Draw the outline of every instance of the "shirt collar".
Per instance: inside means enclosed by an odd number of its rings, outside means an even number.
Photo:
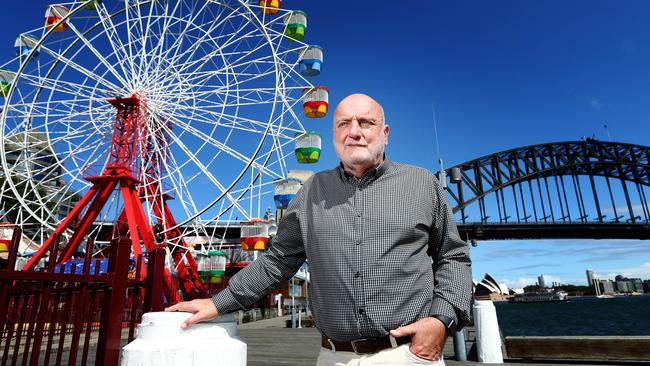
[[[378,178],[385,173],[388,169],[393,163],[387,158],[384,153],[384,158],[382,162],[376,167],[367,171],[361,178],[357,178],[353,175],[347,172],[344,167],[342,162],[339,163],[338,169],[340,173],[342,178],[347,179],[369,180],[374,180]]]

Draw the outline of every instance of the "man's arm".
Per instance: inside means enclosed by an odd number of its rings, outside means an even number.
[[[471,300],[472,281],[471,276],[471,263],[467,244],[460,239],[452,213],[442,189],[433,176],[433,206],[434,218],[430,233],[429,250],[433,262],[432,266],[435,284],[432,305],[430,311],[430,317],[426,317],[406,326],[391,330],[391,335],[395,337],[411,336],[411,342],[410,351],[420,357],[431,360],[439,358],[442,352],[449,331],[445,323],[433,316],[439,316],[443,319],[451,319],[455,324],[452,329],[461,329],[469,320],[469,315]]]
[[[240,271],[230,279],[228,287],[213,297],[212,301],[216,309],[222,314],[242,309],[247,309],[278,286],[279,284],[288,280],[294,275],[306,259],[297,209],[301,202],[296,202],[291,204],[286,214],[282,219],[278,228],[278,233],[272,242],[269,251]],[[293,200],[302,201],[298,194]]]
[[[434,178],[435,195],[434,200],[434,220],[430,234],[430,251],[433,261],[432,265],[434,277],[434,295],[430,315],[440,315],[448,317],[454,320],[457,329],[461,329],[470,319],[472,288],[471,262],[467,243],[460,238],[452,212],[443,190],[438,181]]]
[[[269,250],[230,279],[228,287],[209,299],[202,299],[179,303],[164,310],[167,311],[187,311],[195,314],[189,318],[180,326],[185,328],[195,323],[212,319],[220,314],[224,314],[241,309],[247,309],[282,283],[290,279],[297,271],[306,259],[300,226],[299,216],[304,200],[304,189],[301,189],[293,200],[280,223],[277,234],[273,241]]]

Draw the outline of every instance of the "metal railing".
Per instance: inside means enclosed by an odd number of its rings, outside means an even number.
[[[143,312],[162,310],[162,271],[165,255],[164,249],[149,250],[145,276],[143,257],[135,257],[135,268],[129,270],[131,247],[130,239],[121,238],[112,240],[109,256],[108,270],[104,273],[99,273],[99,266],[94,266],[94,273],[89,272],[93,241],[88,242],[82,270],[69,273],[55,273],[55,264],[52,260],[45,269],[38,271],[13,271],[21,232],[17,226],[14,231],[6,268],[0,271],[0,343],[1,365],[39,365],[43,364],[68,365],[84,364],[118,365],[123,328],[128,328],[128,341],[133,340],[135,327]],[[49,257],[54,258],[59,245],[54,245]]]

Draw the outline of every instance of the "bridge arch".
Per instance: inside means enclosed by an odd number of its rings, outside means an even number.
[[[505,230],[508,226],[522,233],[516,234],[511,231],[508,238],[531,237],[588,237],[617,237],[650,238],[650,211],[647,199],[650,195],[650,147],[617,142],[607,142],[594,139],[579,141],[547,143],[515,148],[488,155],[448,168],[442,176],[449,199],[460,225],[461,234],[478,238],[481,230]],[[583,233],[570,234],[570,231],[579,231],[585,228]],[[542,233],[547,230],[552,230],[547,234]]]

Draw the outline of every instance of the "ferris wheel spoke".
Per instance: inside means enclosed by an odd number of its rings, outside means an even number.
[[[98,6],[97,9],[99,19],[104,31],[105,37],[108,41],[113,51],[113,55],[116,59],[119,65],[123,75],[134,75],[134,69],[132,61],[129,63],[128,68],[124,64],[124,60],[133,61],[130,42],[128,48],[123,44],[116,27],[113,21],[113,17],[109,14],[104,6]],[[127,32],[127,40],[130,40],[130,30],[127,22],[126,28]],[[125,15],[128,16],[128,10]]]
[[[178,119],[173,119],[175,127],[176,125],[195,136],[200,138],[208,144],[218,148],[234,158],[245,164],[247,164],[249,160],[247,156],[236,151],[228,146],[197,129],[182,121]]]
[[[164,50],[166,46],[166,35],[169,34],[169,30],[172,24],[172,19],[176,22],[181,21],[171,16],[166,16],[163,20],[162,29],[159,29],[160,36],[158,39],[158,43],[154,45],[151,50],[152,55],[159,59],[163,59]],[[175,6],[171,14],[174,14],[179,7],[182,3],[182,1],[174,1]],[[165,14],[170,14],[168,9],[169,2],[165,1],[164,4]],[[153,74],[153,76],[158,76],[161,70],[157,68]],[[161,26],[160,25],[157,21],[157,26]]]
[[[180,202],[188,218],[194,213],[198,211],[191,193],[186,187],[188,187],[190,182],[193,180],[191,176],[188,180],[183,174],[180,174],[180,168],[176,169],[172,169],[167,161],[163,161],[163,163],[167,168],[169,173],[166,177],[170,180],[174,188],[174,191],[177,195],[178,202]],[[175,167],[183,167],[176,162],[174,155],[170,155],[170,159]]]
[[[269,122],[261,121],[241,116],[233,115],[223,112],[208,109],[214,106],[208,107],[210,101],[204,101],[206,102],[205,106],[195,106],[184,103],[184,109],[190,111],[196,111],[201,116],[205,115],[214,117],[216,120],[208,117],[208,120],[200,119],[196,120],[211,124],[215,124],[229,128],[240,129],[245,131],[263,133],[266,127]],[[297,128],[292,128],[286,125],[285,128],[288,132],[293,134],[304,131],[301,125]],[[270,122],[275,124],[280,123],[285,112],[281,112]],[[293,136],[277,135],[281,137],[291,138]],[[218,121],[224,119],[229,123],[222,123]],[[261,128],[260,130],[254,128],[255,125]],[[227,107],[232,107],[232,104],[228,104]],[[298,120],[295,114],[292,117]],[[283,108],[285,111],[292,110]]]
[[[252,119],[221,112],[208,110],[199,107],[187,106],[183,109],[190,111],[195,111],[196,113],[191,120],[194,122],[202,122],[209,126],[211,125],[222,126],[226,128],[248,132],[263,134],[268,123]],[[302,129],[299,129],[287,127],[286,130],[292,135],[277,134],[278,137],[290,139],[296,132],[302,132]],[[225,120],[226,122],[220,122],[221,119]],[[277,122],[277,118],[272,122]]]
[[[182,48],[182,44],[185,39],[187,34],[190,30],[190,26],[196,26],[196,21],[201,13],[202,15],[203,12],[209,4],[207,1],[202,4],[201,8],[197,12],[193,12],[193,16],[186,20],[180,13],[178,19],[182,19],[185,24],[182,30],[176,38],[172,44],[167,46],[167,50],[162,54],[161,53],[161,58],[169,59],[171,64],[175,64],[177,59],[179,58],[179,50]],[[192,47],[188,47],[188,51],[183,52],[183,55],[190,50],[198,47],[200,40],[196,40],[198,41],[194,41]],[[206,31],[205,34],[209,34]]]
[[[184,63],[186,69],[190,69],[197,68],[195,64],[203,63],[212,59],[215,55],[219,54],[224,46],[224,44],[219,44],[220,38],[227,38],[227,43],[235,37],[244,28],[242,27],[236,28],[234,33],[224,35],[223,33],[227,28],[226,23],[230,21],[232,17],[237,15],[231,15],[219,20],[219,22],[210,22],[212,23],[208,29],[204,32],[203,36],[196,41],[194,45],[199,45],[205,43],[206,39],[216,46],[215,51],[211,52],[191,63]],[[190,49],[177,57],[185,56],[186,53],[191,51],[190,58],[194,55],[198,47],[194,47]],[[211,34],[216,30],[220,30],[222,32],[215,36]]]
[[[41,46],[40,50],[41,50],[58,61],[85,76],[90,79],[102,83],[112,90],[119,90],[120,88],[115,84],[107,80],[102,76],[97,74],[90,70],[80,65],[68,58],[57,52],[56,52],[45,46]],[[40,79],[45,79],[47,76],[41,76],[29,75],[33,77],[37,77]]]
[[[78,38],[83,44],[96,58],[105,68],[111,72],[112,76],[118,80],[124,85],[128,85],[128,81],[124,79],[123,75],[125,75],[126,71],[119,56],[115,54],[116,61],[123,73],[118,72],[118,71],[111,62],[104,57],[100,51],[93,46],[89,39],[87,39],[84,33],[79,31],[70,21],[68,25],[71,30],[76,34]]]
[[[222,185],[203,163],[196,156],[184,143],[173,134],[169,133],[169,136],[173,139],[176,144],[185,154],[189,158],[193,161],[196,166],[204,172],[204,176],[218,188],[225,197],[229,199],[236,206],[244,212],[245,211],[232,196],[228,193],[228,189]]]
[[[192,122],[203,123],[208,127],[216,126],[217,127],[222,127],[234,130],[263,134],[266,127],[266,123],[257,120],[247,119],[224,113],[206,110],[201,108],[188,106],[184,109],[191,110],[197,113],[192,116]],[[225,119],[228,123],[219,122],[218,119]],[[253,128],[251,125],[259,127],[259,129]],[[252,127],[247,127],[246,125],[250,126]]]
[[[224,43],[220,43],[213,41],[216,47],[215,53],[218,54],[222,53],[226,48],[249,37],[259,38],[259,35],[256,35],[257,29],[253,29],[245,33],[241,34],[240,33],[245,27],[241,27],[234,30],[234,32],[221,37],[227,38]],[[207,63],[211,61],[215,54],[210,53],[205,56],[199,58],[194,62],[184,64],[184,68],[180,69],[179,72],[185,72],[188,70],[199,70]],[[205,38],[211,40],[206,32]],[[198,43],[202,43],[204,39],[201,39]]]
[[[134,19],[136,19],[139,30],[140,37],[137,44],[140,50],[137,57],[134,54],[132,64],[136,63],[136,59],[138,60],[137,65],[137,72],[132,75],[140,83],[139,75],[142,75],[144,70],[148,69],[148,66],[146,56],[146,46],[148,43],[149,32],[151,28],[151,22],[153,18],[153,0],[149,8],[149,12],[147,16],[143,16],[140,5],[136,3],[133,7],[129,6],[130,0],[124,0],[127,12],[131,9],[135,9]],[[143,27],[143,19],[147,21]]]
[[[41,89],[59,93],[64,93],[68,95],[80,96],[86,98],[86,100],[92,100],[96,101],[100,98],[86,97],[95,91],[95,89],[90,86],[73,82],[61,80],[52,80],[48,78],[37,79],[25,74],[24,80],[27,85],[30,85]]]

